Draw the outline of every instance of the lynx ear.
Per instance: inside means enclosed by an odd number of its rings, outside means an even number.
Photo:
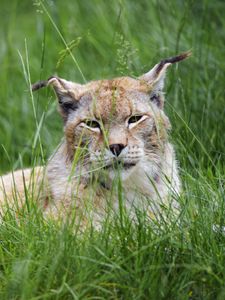
[[[32,91],[35,91],[39,89],[50,85],[53,86],[53,87],[58,99],[60,111],[64,119],[66,120],[69,113],[72,111],[76,110],[79,105],[80,94],[82,87],[82,85],[72,82],[60,78],[55,76],[51,76],[47,81],[41,81],[36,83],[32,85]]]
[[[139,77],[139,79],[145,81],[150,88],[151,92],[151,100],[155,103],[161,108],[163,108],[164,101],[163,98],[162,92],[164,85],[164,81],[167,68],[172,64],[178,62],[187,58],[191,55],[190,51],[181,54],[177,56],[169,58],[163,60],[159,63],[154,66],[150,71]]]

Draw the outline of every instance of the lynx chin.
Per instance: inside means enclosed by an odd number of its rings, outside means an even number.
[[[170,122],[164,111],[164,96],[163,89],[166,70],[171,64],[178,62],[188,57],[191,53],[187,52],[164,60],[157,64],[147,73],[137,78],[125,77],[93,81],[83,84],[73,82],[54,76],[45,81],[38,82],[31,87],[34,91],[46,86],[52,86],[57,96],[60,111],[64,124],[64,139],[50,158],[46,166],[29,169],[19,170],[1,177],[0,186],[0,210],[2,217],[7,208],[14,211],[18,214],[25,204],[25,199],[35,199],[46,216],[57,217],[61,216],[62,218],[75,212],[76,217],[84,225],[92,223],[97,228],[107,213],[115,214],[119,211],[121,204],[133,218],[137,209],[144,209],[147,215],[151,218],[161,215],[162,209],[168,208],[176,210],[179,206],[176,199],[181,187],[173,145],[168,140],[168,132],[170,128]]]

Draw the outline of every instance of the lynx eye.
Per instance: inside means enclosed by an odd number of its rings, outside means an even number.
[[[131,116],[128,121],[128,125],[129,124],[135,123],[142,119],[143,116],[139,115],[140,116],[136,115],[133,115],[135,116]]]
[[[128,128],[131,129],[141,122],[148,118],[148,115],[134,115],[130,117],[127,122],[128,122]]]
[[[84,123],[88,126],[94,128],[100,128],[100,124],[96,121],[92,120],[88,120]]]
[[[99,122],[98,122],[94,120],[84,120],[82,123],[82,125],[94,131],[99,131],[101,127],[100,126]]]

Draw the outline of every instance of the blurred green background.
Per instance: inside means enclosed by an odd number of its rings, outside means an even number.
[[[137,225],[122,221],[123,213],[114,226],[108,221],[99,232],[88,231],[80,235],[66,222],[64,227],[43,219],[27,200],[25,211],[15,217],[10,214],[0,225],[0,299],[161,299],[198,300],[225,299],[225,283],[224,188],[225,172],[224,168],[225,146],[225,50],[225,2],[217,0],[184,1],[178,0],[163,1],[131,0],[108,1],[68,0],[47,1],[15,0],[1,0],[0,15],[0,175],[13,169],[45,163],[63,136],[63,123],[57,111],[57,102],[51,88],[40,90],[32,95],[29,90],[29,84],[56,74],[64,78],[78,82],[124,75],[137,76],[145,72],[162,59],[191,49],[193,53],[192,57],[170,68],[167,73],[165,110],[172,124],[171,138],[174,142],[181,169],[183,192],[178,199],[182,209],[178,222],[167,222],[160,218],[152,223],[137,213]],[[63,39],[67,43],[77,63],[69,56]]]
[[[183,1],[179,0],[167,1],[131,1],[125,0],[115,1],[73,1],[69,0],[59,1],[50,1],[13,0],[9,1],[1,0],[0,21],[0,69],[0,173],[24,166],[40,163],[47,159],[63,135],[63,125],[57,110],[56,100],[51,90],[47,89],[34,94],[33,104],[26,77],[29,69],[31,83],[55,74],[73,81],[84,82],[81,73],[72,59],[65,50],[65,45],[60,36],[59,31],[69,46],[86,80],[105,78],[123,75],[137,76],[149,70],[152,66],[163,58],[191,49],[194,53],[190,59],[170,68],[168,72],[166,88],[167,99],[166,110],[171,120],[173,127],[172,137],[176,145],[181,167],[194,173],[200,168],[211,173],[215,172],[215,165],[219,169],[224,168],[223,164],[225,152],[225,129],[224,114],[225,82],[224,78],[225,64],[224,54],[225,34],[225,1]],[[41,135],[41,150],[37,132]]]

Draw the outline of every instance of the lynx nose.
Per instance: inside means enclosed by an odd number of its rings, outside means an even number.
[[[109,148],[112,153],[116,156],[119,156],[121,152],[125,147],[125,145],[121,144],[113,144],[109,145]]]

